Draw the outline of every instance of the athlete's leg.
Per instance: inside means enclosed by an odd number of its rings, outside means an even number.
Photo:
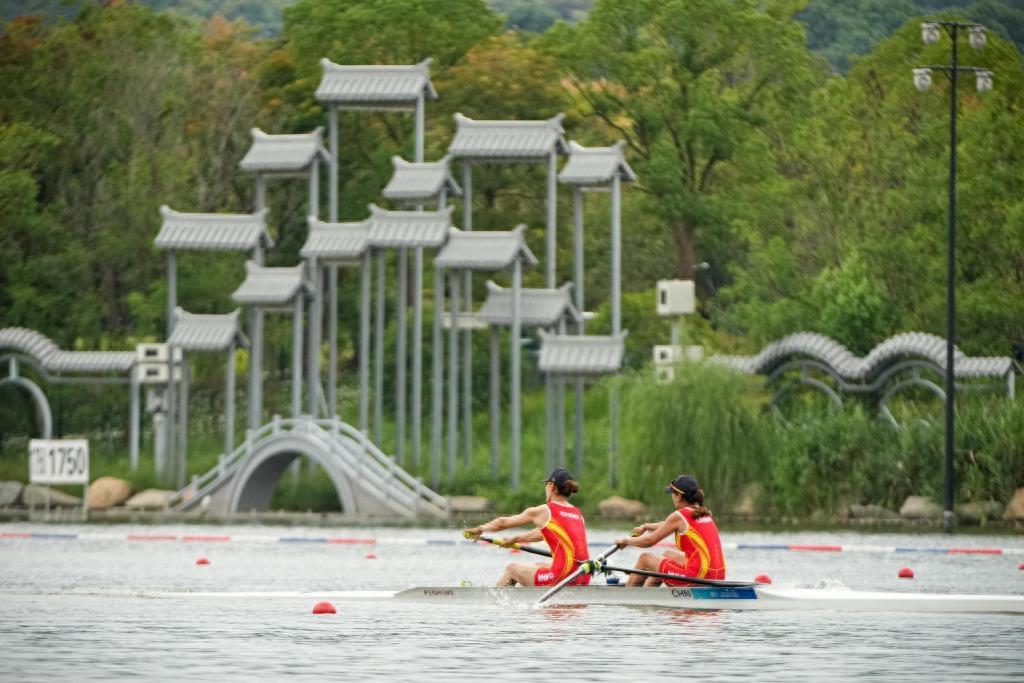
[[[634,568],[650,571],[656,571],[661,559],[658,555],[652,552],[644,552],[641,555]],[[639,586],[644,584],[645,577],[637,574],[631,574],[627,580],[627,586]]]
[[[657,564],[654,568],[654,571],[662,571],[662,561],[667,560],[680,566],[685,566],[686,560],[686,554],[674,549],[665,551]],[[648,577],[644,583],[645,587],[656,587],[663,583],[662,579],[654,577]],[[668,573],[675,573],[674,571]]]
[[[534,576],[539,566],[532,564],[510,563],[506,568],[504,573],[497,583],[498,587],[519,585],[530,586],[534,585]]]

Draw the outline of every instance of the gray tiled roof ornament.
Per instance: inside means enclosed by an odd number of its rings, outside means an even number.
[[[75,373],[128,373],[135,362],[136,354],[132,351],[63,351],[51,339],[37,331],[24,328],[14,327],[0,329],[0,348],[16,351],[35,361],[42,370],[57,374],[66,372]]]
[[[279,173],[291,174],[306,171],[314,161],[329,163],[331,157],[323,145],[323,127],[317,127],[314,131],[304,134],[268,134],[258,128],[251,128],[252,144],[238,166],[244,171],[257,172],[268,174]]]
[[[559,182],[570,185],[575,185],[590,189],[607,189],[616,175],[624,182],[635,182],[637,177],[625,159],[623,152],[626,142],[620,141],[611,147],[584,147],[573,141],[569,141],[569,158],[559,175]]]
[[[392,157],[394,171],[392,176],[382,193],[385,198],[408,204],[421,204],[431,202],[440,202],[439,206],[443,207],[448,197],[461,196],[461,189],[452,176],[450,168],[450,156],[446,155],[436,162],[409,162],[397,156]]]
[[[538,261],[525,242],[526,225],[520,225],[510,231],[490,231],[466,232],[453,227],[449,229],[448,240],[435,259],[435,266],[447,269],[485,271],[497,271],[509,269],[517,259],[527,266],[536,266]]]
[[[357,265],[369,247],[369,228],[367,221],[349,222],[324,222],[313,216],[307,218],[308,226],[308,237],[300,252],[301,256],[306,259],[315,258],[325,264],[336,263],[350,265]]]
[[[422,96],[427,100],[435,100],[439,97],[430,80],[430,66],[433,61],[429,58],[415,65],[339,65],[325,58],[321,62],[323,74],[314,96],[320,102],[330,103],[341,110],[392,111],[414,111],[418,97]]]
[[[234,301],[240,304],[261,307],[286,307],[293,303],[297,297],[307,294],[311,290],[305,278],[304,265],[300,264],[292,267],[267,267],[248,261],[246,265],[246,278],[236,291],[231,296]]]
[[[455,119],[457,128],[455,136],[448,150],[449,155],[457,158],[490,161],[535,163],[546,160],[552,152],[563,155],[568,154],[569,149],[564,138],[563,120],[565,115],[560,113],[550,119],[524,121],[502,120],[475,120],[456,112]]]
[[[370,216],[366,221],[369,227],[369,245],[375,249],[386,248],[416,247],[435,248],[441,246],[447,238],[449,230],[452,226],[451,215],[453,207],[449,206],[435,211],[386,210],[374,204],[369,204]]]
[[[540,330],[539,334],[541,342],[539,364],[541,372],[557,375],[574,377],[597,376],[617,373],[621,369],[624,355],[624,343],[628,330],[609,336],[552,334]]]
[[[554,327],[564,320],[574,323],[580,319],[580,314],[572,304],[571,295],[572,283],[566,283],[558,288],[522,288],[521,293],[521,324],[525,327]],[[503,326],[511,326],[513,319],[513,288],[504,288],[489,280],[486,284],[487,290],[487,298],[476,314],[476,318],[490,325]]]
[[[239,309],[227,314],[192,314],[179,307],[175,311],[175,325],[167,343],[188,352],[215,352],[226,351],[235,346],[246,347],[249,341],[242,332],[239,323]]]
[[[863,358],[856,356],[844,346],[827,336],[815,333],[798,333],[784,337],[764,347],[758,354],[751,356],[714,356],[710,361],[749,374],[771,374],[789,361],[801,357],[811,359],[830,369],[841,379],[853,383],[863,383],[875,381],[891,367],[909,359],[923,360],[944,371],[945,365],[945,340],[935,335],[919,332],[909,332],[896,335],[878,344]],[[955,351],[955,370],[958,378],[967,379],[989,378],[994,379],[1004,377],[1014,369],[1011,357],[967,357],[958,347]]]
[[[180,251],[252,251],[259,248],[269,248],[274,245],[266,226],[267,209],[247,214],[190,213],[176,211],[163,204],[160,209],[163,222],[154,243],[158,249]]]

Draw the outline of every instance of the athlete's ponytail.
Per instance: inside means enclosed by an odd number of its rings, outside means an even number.
[[[683,497],[685,501],[693,505],[693,518],[698,519],[704,516],[709,516],[711,512],[704,504],[705,495],[703,489],[698,489],[696,493],[688,496],[684,493]]]
[[[570,479],[560,484],[555,484],[557,490],[559,494],[567,498],[571,495],[579,491],[579,484],[574,480]]]

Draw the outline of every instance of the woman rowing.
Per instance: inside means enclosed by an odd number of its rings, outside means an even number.
[[[714,579],[725,579],[726,569],[719,532],[710,512],[704,505],[704,493],[694,476],[682,475],[671,482],[664,492],[671,494],[675,510],[664,521],[647,523],[634,528],[632,537],[617,539],[616,544],[620,547],[650,548],[674,533],[676,549],[666,551],[660,556],[653,552],[642,553],[636,565],[637,569],[687,577]],[[632,586],[657,586],[663,582],[661,578],[632,574],[626,584]],[[688,585],[684,578],[678,580],[664,579],[665,584],[672,586]]]
[[[568,498],[579,490],[578,484],[567,470],[558,467],[545,481],[546,504],[528,508],[517,515],[497,518],[486,524],[466,530],[465,536],[476,539],[482,534],[533,524],[537,528],[500,541],[501,545],[508,545],[546,541],[552,554],[551,564],[509,563],[497,586],[545,586],[554,585],[576,570],[579,562],[589,558],[585,521],[579,510],[568,502]],[[585,585],[590,583],[590,574],[584,574],[572,581],[572,585]]]

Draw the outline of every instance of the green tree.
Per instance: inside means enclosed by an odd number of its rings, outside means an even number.
[[[656,213],[675,240],[678,276],[692,277],[699,252],[712,259],[726,255],[733,221],[766,219],[753,211],[752,202],[778,202],[773,148],[783,137],[788,120],[806,110],[806,93],[816,82],[818,72],[806,47],[802,26],[793,19],[794,3],[745,0],[649,1],[626,3],[599,0],[587,20],[575,28],[562,25],[548,33],[550,47],[559,54],[568,71],[567,81],[583,113],[598,120],[604,142],[612,135],[626,140],[649,198],[649,210]]]

